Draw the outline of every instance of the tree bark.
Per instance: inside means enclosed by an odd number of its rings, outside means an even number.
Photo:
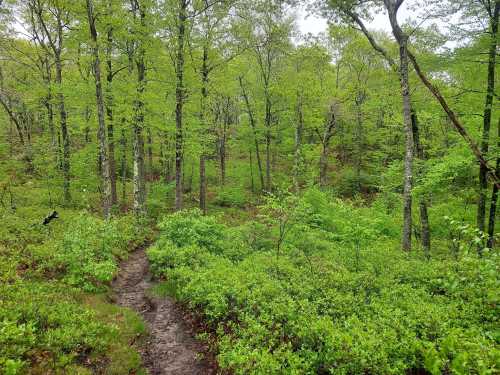
[[[147,141],[148,149],[147,147],[148,163],[148,169],[147,167],[149,181],[150,180],[151,182],[153,179],[153,153],[152,144],[153,142],[152,137],[152,133],[150,127],[148,127],[147,130]]]
[[[84,137],[85,143],[87,144],[91,142],[90,131],[90,127],[91,113],[90,109],[88,105],[86,105],[84,115],[85,120]]]
[[[182,210],[183,206],[183,109],[185,92],[184,83],[184,48],[186,29],[187,12],[188,0],[179,0],[177,40],[176,63],[176,102],[175,115],[176,119],[175,156],[175,175],[176,179],[175,200],[175,210]]]
[[[62,164],[64,183],[63,181],[64,200],[67,204],[71,201],[70,184],[70,145],[69,134],[67,124],[67,114],[65,106],[65,100],[64,95],[62,92],[62,64],[60,51],[59,48],[55,58],[56,74],[56,81],[59,91],[57,95],[60,118],[60,123],[62,139],[63,153]],[[62,38],[62,24],[60,19],[58,22],[58,29],[60,29],[60,38]]]
[[[121,129],[121,138],[120,143],[122,148],[121,169],[122,194],[122,206],[125,208],[127,199],[126,198],[126,192],[127,170],[127,141],[125,133],[125,129]]]
[[[261,186],[261,191],[264,191],[265,188],[264,177],[261,158],[259,149],[259,145],[256,126],[255,120],[252,109],[250,105],[249,99],[243,84],[242,78],[240,75],[239,81],[245,103],[249,117],[250,126],[251,126],[254,138],[257,162],[258,166],[260,182]]]
[[[52,102],[53,98],[51,83],[51,70],[48,58],[45,59],[46,76],[47,94],[46,98],[45,105],[47,111],[48,121],[48,125],[51,138],[51,146],[55,151],[56,143],[56,138],[54,124],[54,115]]]
[[[249,148],[249,160],[250,170],[251,186],[251,190],[253,194],[255,192],[255,188],[253,170],[253,165],[252,154],[252,150],[253,149]]]
[[[400,56],[401,62],[400,66],[401,72],[401,87],[403,99],[404,126],[405,136],[404,180],[403,201],[403,230],[402,247],[406,252],[411,250],[412,209],[413,166],[413,151],[414,145],[411,120],[411,105],[408,70],[407,43],[406,38],[400,46]]]
[[[320,187],[326,187],[328,183],[327,175],[328,165],[328,160],[330,149],[330,141],[333,135],[334,130],[337,125],[337,120],[335,112],[334,104],[332,104],[329,109],[326,122],[325,128],[322,135],[318,131],[318,135],[321,141],[322,149],[319,162],[319,181]]]
[[[200,115],[200,122],[202,126],[203,131],[207,130],[206,129],[205,118],[205,110],[206,100],[208,96],[208,82],[209,78],[208,55],[208,46],[205,44],[203,47],[203,57],[201,71],[201,79],[202,83],[201,92]],[[202,139],[202,148],[200,156],[199,165],[199,207],[202,212],[206,215],[206,196],[207,192],[206,169],[206,164],[205,145]]]
[[[230,98],[228,97],[224,97],[225,102],[223,105],[222,123],[222,127],[219,136],[219,148],[218,146],[219,154],[220,169],[221,179],[221,186],[225,186],[226,176],[226,167],[227,153],[226,148],[227,138],[227,134],[231,121],[231,111]]]
[[[134,111],[133,146],[134,156],[133,165],[134,211],[136,215],[141,216],[145,214],[145,202],[146,198],[145,183],[144,160],[144,139],[143,135],[144,121],[144,105],[143,96],[146,83],[144,55],[145,56],[143,31],[141,31],[139,39],[137,52],[135,58],[135,62],[137,70],[137,87],[136,92],[137,96],[134,105]],[[142,30],[145,28],[145,13],[137,0],[134,0],[134,13],[139,15],[140,26]]]
[[[295,139],[294,167],[294,184],[296,192],[298,192],[300,188],[300,177],[302,173],[302,166],[303,162],[302,153],[302,142],[304,123],[303,104],[303,100],[302,95],[299,91],[297,94],[296,118]]]
[[[108,155],[111,190],[111,205],[113,206],[118,203],[117,192],[117,179],[115,155],[114,127],[113,108],[114,99],[113,98],[112,85],[113,81],[112,60],[113,34],[113,28],[109,23],[107,26],[106,61],[106,66],[107,70],[106,79],[107,83],[106,88],[106,106],[107,128]],[[111,16],[111,2],[108,0],[108,16]]]
[[[422,245],[425,253],[428,258],[430,256],[431,242],[431,237],[427,206],[427,201],[425,197],[421,197],[419,200],[419,207],[421,226],[421,233]],[[420,135],[417,115],[415,111],[412,110],[412,126],[414,143],[415,149],[417,156],[421,161],[425,161],[425,156],[423,148],[420,141]]]
[[[356,180],[358,192],[361,192],[361,171],[362,163],[363,143],[363,119],[362,106],[365,100],[365,94],[360,90],[357,94],[355,99],[356,111],[356,130],[355,134],[356,144],[356,160],[355,162]]]
[[[493,185],[491,200],[490,206],[488,226],[488,239],[487,244],[488,248],[493,248],[494,242],[495,228],[496,218],[496,214],[498,202],[499,190],[498,185]],[[497,145],[500,150],[500,119],[499,117],[497,126],[498,134],[497,132],[498,141]],[[500,175],[500,156],[498,156],[496,162],[496,171],[497,175]]]
[[[60,120],[60,133],[62,137],[62,156],[61,165],[63,173],[63,193],[65,204],[71,203],[70,183],[70,145],[69,134],[67,124],[67,114],[65,106],[65,99],[62,90],[62,58],[61,58],[63,43],[63,30],[62,9],[58,7],[59,3],[57,3],[55,8],[51,13],[55,16],[56,26],[55,35],[52,35],[48,28],[44,18],[44,10],[41,4],[37,3],[32,9],[36,16],[44,34],[47,38],[49,44],[54,56],[55,68],[56,75],[55,82],[58,88],[57,97]]]
[[[98,120],[99,127],[98,131],[99,147],[99,153],[101,164],[101,186],[102,206],[104,217],[109,220],[111,214],[111,190],[110,167],[107,152],[107,146],[104,107],[104,102],[101,78],[101,70],[99,54],[99,48],[97,38],[97,31],[95,26],[95,22],[93,4],[93,0],[86,0],[87,15],[91,39],[91,49],[93,57],[93,66],[95,82],[96,100]]]
[[[199,164],[200,172],[199,170],[200,176],[200,182],[199,203],[199,207],[205,215],[207,211],[206,206],[206,176],[205,159],[205,155],[202,153],[200,156],[200,166]]]
[[[270,97],[269,96],[268,88],[266,86],[265,94],[266,98],[265,103],[265,121],[266,133],[265,132],[266,145],[266,191],[269,192],[271,191],[271,117],[272,115],[271,110],[272,110]]]
[[[403,1],[399,0],[384,0],[385,5],[388,12],[390,22],[394,37],[398,43],[400,52],[400,75],[401,91],[403,102],[403,112],[404,122],[405,144],[404,171],[403,198],[403,220],[402,249],[405,251],[411,251],[412,213],[412,201],[414,144],[413,137],[411,114],[411,98],[409,82],[408,51],[408,36],[404,34],[398,23],[397,16],[398,10]]]
[[[491,37],[488,62],[487,89],[487,93],[485,103],[483,119],[483,125],[481,145],[481,153],[487,156],[489,149],[489,138],[492,116],[492,108],[495,91],[495,73],[497,49],[498,29],[500,6],[500,1],[496,1],[494,12],[490,18],[490,29]],[[480,231],[485,232],[486,207],[486,197],[488,185],[487,176],[488,172],[484,164],[479,164],[479,191],[477,217],[477,226]]]
[[[22,127],[18,119],[10,107],[7,103],[6,99],[5,101],[0,95],[0,104],[2,105],[9,116],[10,119],[14,124],[18,134],[19,140],[21,144],[24,148],[25,142],[23,134]]]

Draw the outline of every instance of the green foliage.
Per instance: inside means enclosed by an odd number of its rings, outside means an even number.
[[[321,373],[350,374],[358,373],[397,374],[423,369],[433,374],[447,373],[472,374],[494,373],[499,367],[500,352],[497,345],[498,296],[494,292],[498,287],[498,255],[486,252],[481,259],[473,255],[463,255],[459,262],[451,258],[427,261],[420,256],[402,254],[397,246],[398,234],[388,216],[374,203],[374,208],[358,207],[344,202],[332,200],[324,193],[314,189],[306,192],[302,198],[272,198],[262,208],[262,227],[253,223],[230,229],[215,225],[215,218],[201,217],[198,211],[178,213],[162,221],[163,232],[158,242],[149,252],[149,257],[156,274],[166,278],[167,289],[201,316],[218,338],[218,359],[221,366],[237,374],[266,373],[312,374]],[[199,239],[200,230],[186,230],[202,225],[203,229],[209,222],[223,238],[230,231],[239,231],[241,242],[232,241],[232,247],[254,248],[241,252],[239,259],[228,255],[231,246],[215,248],[210,241],[206,247]],[[269,226],[269,220],[278,223],[284,202],[288,199],[294,199],[293,224],[283,243],[285,250],[280,257],[275,257],[275,224]]]
[[[81,289],[88,292],[102,291],[115,275],[117,270],[117,262],[126,256],[129,248],[144,241],[144,231],[141,233],[133,219],[129,218],[107,221],[96,218],[86,213],[75,216],[60,240],[53,240],[38,246],[28,247],[36,264],[36,272],[59,278],[67,284]]]
[[[167,240],[171,241],[174,245],[180,247],[192,245],[197,245],[204,248],[213,253],[222,253],[224,234],[223,236],[224,226],[219,224],[215,218],[210,216],[204,216],[201,211],[197,209],[192,210],[176,212],[170,216],[165,217],[158,225],[162,234],[161,241]]]
[[[86,212],[79,213],[64,209],[58,210],[60,217],[44,227],[41,223],[48,210],[38,203],[32,207],[21,207],[16,210],[2,210],[3,223],[0,244],[0,373],[11,374],[38,373],[89,373],[83,366],[102,366],[103,360],[110,363],[109,373],[120,374],[140,369],[140,360],[137,353],[129,344],[131,340],[144,331],[133,317],[126,315],[126,321],[122,317],[124,312],[117,307],[111,311],[107,302],[87,304],[87,296],[82,291],[103,291],[116,272],[118,260],[127,256],[128,250],[144,242],[149,233],[133,216],[124,216],[106,222]],[[28,197],[34,200],[42,198],[42,193],[37,197]],[[114,372],[110,368],[122,369]]]
[[[249,197],[245,190],[238,187],[225,187],[218,190],[216,195],[214,199],[214,204],[223,207],[233,207],[244,208],[248,203]]]
[[[76,298],[76,291],[60,284],[19,281],[15,284],[1,285],[0,290],[2,297],[0,301],[0,369],[4,368],[6,374],[18,374],[26,365],[49,369],[59,370],[67,368],[75,362],[78,357],[90,352],[103,355],[115,328],[95,320],[95,312],[80,305]]]

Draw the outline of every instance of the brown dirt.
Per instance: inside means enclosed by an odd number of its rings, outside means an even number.
[[[191,375],[216,374],[214,363],[205,357],[206,349],[201,343],[194,338],[193,330],[185,320],[180,309],[170,297],[160,298],[152,297],[147,293],[153,284],[150,279],[149,266],[144,247],[134,252],[121,266],[121,270],[117,278],[113,283],[113,288],[117,304],[133,309],[143,317],[148,329],[149,335],[139,349],[143,360],[143,364],[150,375]]]

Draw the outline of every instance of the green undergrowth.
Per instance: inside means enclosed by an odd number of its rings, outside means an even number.
[[[109,304],[107,296],[110,283],[118,271],[118,262],[127,257],[128,251],[142,244],[150,234],[145,223],[138,222],[131,216],[124,216],[106,222],[94,216],[91,212],[58,208],[59,217],[46,226],[41,223],[50,210],[41,202],[37,205],[19,206],[14,210],[6,207],[0,211],[2,222],[0,229],[0,374],[90,374],[94,373],[117,374],[140,373],[141,364],[140,357],[133,345],[144,332],[144,326],[139,316],[131,311]]]
[[[401,374],[409,372],[436,374],[496,374],[500,369],[499,331],[498,318],[499,261],[497,252],[485,252],[482,257],[462,246],[458,255],[446,247],[438,248],[429,261],[421,252],[405,254],[399,250],[398,225],[379,201],[369,208],[333,199],[316,190],[309,190],[301,198],[285,193],[268,198],[255,219],[232,228],[222,224],[218,217],[204,216],[197,210],[176,213],[160,220],[160,238],[148,252],[154,274],[165,281],[159,290],[170,293],[203,319],[209,328],[208,334],[216,333],[219,366],[238,374]]]

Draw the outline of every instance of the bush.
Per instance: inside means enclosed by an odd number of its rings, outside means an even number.
[[[117,271],[118,261],[127,256],[129,250],[144,242],[148,234],[146,230],[142,229],[132,217],[124,217],[107,221],[92,216],[87,213],[82,213],[72,219],[70,224],[64,230],[60,238],[56,237],[40,245],[28,246],[26,250],[30,253],[31,262],[30,266],[35,274],[39,276],[60,279],[69,285],[79,288],[87,292],[95,292],[104,290],[106,286],[113,278]]]
[[[177,212],[163,219],[158,226],[161,231],[161,241],[167,240],[172,242],[175,246],[180,247],[192,245],[197,245],[213,253],[222,253],[225,227],[217,222],[216,218],[209,216],[204,216],[198,208],[193,210]]]
[[[67,287],[52,283],[26,282],[20,281],[11,285],[0,285],[0,293],[2,297],[0,301],[0,369],[4,369],[6,374],[20,374],[26,365],[48,371],[49,368],[64,369],[71,365],[77,358],[90,352],[103,354],[107,346],[108,338],[113,332],[113,328],[97,321],[92,311],[81,306],[75,298],[75,291],[69,292]]]
[[[244,208],[248,203],[249,198],[245,190],[241,188],[237,187],[227,187],[219,189],[217,193],[214,200],[214,204],[223,207],[235,207]]]
[[[500,367],[500,353],[497,335],[498,297],[494,292],[499,284],[498,255],[486,252],[483,257],[463,255],[458,262],[452,258],[426,261],[418,255],[403,254],[398,248],[399,238],[388,215],[381,211],[330,200],[322,192],[311,190],[296,204],[294,214],[290,216],[294,222],[286,239],[286,251],[276,255],[271,237],[275,235],[266,217],[262,217],[264,224],[254,223],[231,229],[218,225],[215,218],[203,217],[197,211],[178,213],[164,220],[160,240],[148,254],[156,274],[167,277],[168,290],[178,299],[200,314],[208,325],[219,337],[217,346],[219,366],[237,374],[261,373],[314,374],[398,374],[424,370],[429,373],[480,374],[496,373]],[[230,245],[221,245],[220,241],[228,238],[240,239],[231,241],[238,256],[231,256]],[[208,240],[201,240],[203,232]]]

